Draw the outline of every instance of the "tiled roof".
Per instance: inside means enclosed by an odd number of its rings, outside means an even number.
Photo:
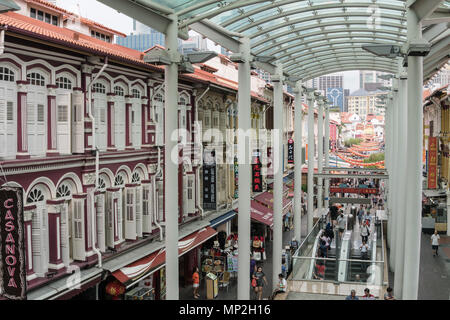
[[[71,14],[74,14],[54,4],[44,0],[24,0],[25,2],[30,3],[36,4],[59,12],[61,13],[73,15]]]

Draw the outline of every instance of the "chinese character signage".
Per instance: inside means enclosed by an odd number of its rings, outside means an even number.
[[[237,199],[239,195],[238,194],[238,174],[239,168],[237,156],[235,156],[234,159],[234,175],[235,179],[234,184],[235,182],[235,187],[234,198]]]
[[[23,194],[21,188],[9,187],[2,187],[0,190],[0,280],[0,296],[8,299],[21,300],[26,299],[26,278],[24,228],[23,205]]]
[[[203,175],[203,208],[210,210],[216,210],[216,173],[215,152],[211,151],[206,154],[204,158]]]
[[[262,182],[261,167],[260,156],[258,151],[257,154],[253,156],[252,167],[252,191],[255,192],[262,192]]]
[[[428,189],[436,189],[437,187],[437,138],[435,137],[429,137],[429,141],[428,160]]]
[[[291,139],[289,139],[288,142],[288,162],[289,164],[293,164],[294,162],[294,141]]]
[[[362,194],[378,194],[378,189],[376,188],[344,188],[334,187],[330,187],[330,192],[333,193],[343,193]]]

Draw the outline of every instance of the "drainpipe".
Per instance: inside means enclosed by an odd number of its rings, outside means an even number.
[[[97,254],[98,260],[98,267],[101,268],[102,266],[102,256],[100,251],[95,246],[95,240],[96,232],[94,226],[96,225],[95,220],[95,194],[98,189],[99,167],[99,150],[96,143],[95,120],[92,111],[92,86],[94,82],[95,82],[108,66],[108,58],[106,55],[104,64],[93,80],[91,80],[88,86],[88,115],[91,120],[92,124],[92,146],[95,147],[95,186],[91,193],[91,202],[92,236],[92,245],[93,251]]]
[[[198,121],[198,103],[210,89],[209,85],[205,90],[200,96],[195,99],[195,121]],[[205,214],[200,201],[200,190],[198,190],[197,195],[197,203],[196,208],[200,211],[200,215],[202,219],[203,218]],[[197,186],[200,186],[200,171],[203,166],[202,164],[198,164],[196,172]]]
[[[154,210],[153,211],[153,220],[160,232],[160,241],[163,241],[163,231],[162,226],[158,223],[157,218],[157,212],[159,208],[158,208],[156,204],[157,200],[156,193],[156,179],[162,172],[160,164],[161,153],[161,149],[158,145],[158,159],[157,168],[156,172],[153,177],[153,199],[154,197],[153,206]]]

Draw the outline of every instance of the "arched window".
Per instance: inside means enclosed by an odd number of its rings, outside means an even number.
[[[58,88],[71,90],[72,88],[72,81],[65,77],[58,77],[56,81],[56,86],[57,84]]]
[[[120,96],[124,96],[124,90],[123,88],[119,86],[115,86],[114,89],[114,91],[115,95]]]
[[[32,203],[39,202],[44,200],[44,195],[40,189],[38,188],[33,188],[29,193],[27,199],[27,203]]]
[[[115,178],[115,186],[123,186],[125,184],[124,179],[122,175],[118,174]]]
[[[56,195],[57,198],[62,198],[70,196],[71,194],[70,188],[66,184],[62,184],[58,187]]]
[[[14,82],[15,78],[14,72],[8,68],[4,67],[0,67],[0,81],[5,81]]]
[[[45,78],[40,73],[32,72],[27,75],[27,79],[30,83],[32,85],[41,86],[45,86]]]
[[[106,88],[103,84],[99,83],[95,83],[94,85],[93,83],[93,92],[97,93],[106,94]]]
[[[140,182],[140,176],[138,172],[134,172],[132,176],[132,183],[136,183]]]
[[[141,98],[141,92],[137,89],[132,89],[132,94],[133,98]]]

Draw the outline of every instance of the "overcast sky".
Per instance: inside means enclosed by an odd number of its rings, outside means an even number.
[[[95,0],[57,0],[57,5],[71,12],[78,13],[82,16],[90,19],[116,30],[129,35],[133,29],[132,19],[124,14],[119,13],[115,10]],[[344,88],[348,89],[352,92],[359,89],[359,75],[358,71],[349,71],[344,73]]]

